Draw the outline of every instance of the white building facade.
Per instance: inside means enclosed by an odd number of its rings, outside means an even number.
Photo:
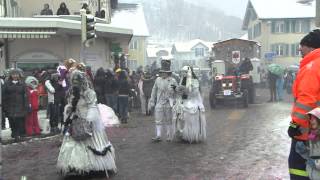
[[[207,42],[199,39],[195,39],[187,42],[183,42],[175,43],[174,44],[171,51],[173,58],[172,63],[175,71],[179,71],[183,66],[188,65],[201,68],[209,68],[209,63],[208,61],[212,51],[213,43],[214,42]]]

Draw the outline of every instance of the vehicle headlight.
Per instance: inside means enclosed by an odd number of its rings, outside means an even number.
[[[230,88],[233,84],[234,83],[229,83]]]
[[[224,83],[223,82],[222,87],[226,87],[226,83]]]

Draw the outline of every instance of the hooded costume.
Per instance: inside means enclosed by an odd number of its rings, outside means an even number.
[[[205,110],[200,92],[199,82],[196,78],[194,73],[192,71],[191,67],[185,66],[182,70],[184,73],[179,84],[176,88],[176,101],[173,107],[173,120],[174,138],[184,140],[190,143],[204,141],[206,138],[206,127]]]
[[[58,168],[63,175],[72,174],[81,175],[86,174],[92,171],[104,171],[108,177],[108,171],[116,172],[117,170],[115,163],[115,158],[114,149],[108,138],[96,104],[97,100],[95,92],[89,85],[89,81],[85,73],[78,70],[73,70],[70,77],[71,87],[68,97],[68,103],[65,108],[65,113],[66,121],[65,119],[64,137],[57,163]]]

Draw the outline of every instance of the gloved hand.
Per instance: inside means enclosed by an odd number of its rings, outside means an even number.
[[[316,168],[316,160],[309,158],[308,157],[306,164],[310,166],[312,168]]]
[[[302,134],[299,129],[299,125],[298,125],[294,123],[290,122],[290,125],[287,132],[288,132],[289,137],[294,138],[294,136],[298,136]]]
[[[296,144],[296,145],[295,149],[297,153],[302,154],[304,154],[308,152],[307,146],[305,145],[303,141],[298,141]]]
[[[173,84],[171,84],[171,88],[174,90],[176,90],[176,88],[177,86]]]

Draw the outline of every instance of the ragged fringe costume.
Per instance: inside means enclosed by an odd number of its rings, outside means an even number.
[[[192,77],[192,73],[191,69],[188,65],[185,70],[184,68],[185,73],[184,77],[182,77],[181,81],[176,89],[176,99],[175,104],[173,107],[173,121],[174,139],[181,139],[190,143],[204,141],[206,138],[206,127],[205,110],[200,92],[199,83],[197,79]]]
[[[65,134],[57,162],[57,167],[63,175],[73,174],[80,175],[86,174],[93,171],[104,171],[108,177],[108,171],[116,172],[117,170],[115,163],[115,156],[113,147],[108,139],[105,129],[100,117],[96,102],[97,100],[96,95],[93,89],[89,87],[89,83],[85,73],[75,69],[71,74],[71,80],[70,78],[71,85],[68,98],[68,103],[65,108],[65,123],[64,134]]]

